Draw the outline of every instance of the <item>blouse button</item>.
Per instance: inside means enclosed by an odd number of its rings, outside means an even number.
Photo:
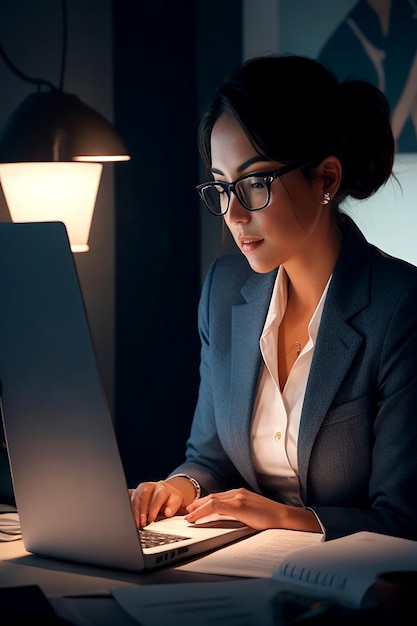
[[[274,439],[276,443],[277,442],[280,441],[281,437],[281,432],[277,431],[274,435]]]

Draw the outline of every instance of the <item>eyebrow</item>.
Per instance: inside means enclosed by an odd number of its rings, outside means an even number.
[[[242,172],[250,166],[255,163],[261,162],[265,162],[265,158],[260,155],[255,155],[257,156],[252,157],[240,165],[237,169],[238,172]],[[224,175],[224,172],[216,168],[212,168],[211,170],[213,174]]]

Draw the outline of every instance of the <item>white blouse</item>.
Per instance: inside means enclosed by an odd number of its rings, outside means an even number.
[[[287,275],[284,269],[280,267],[277,276],[268,312],[260,342],[260,348],[264,362],[255,400],[251,434],[252,453],[259,486],[272,496],[277,495],[282,502],[303,507],[300,497],[298,474],[297,449],[298,433],[305,391],[324,303],[331,277],[330,277],[308,326],[308,340],[289,373],[284,389],[281,394],[278,376],[278,330],[287,305]]]

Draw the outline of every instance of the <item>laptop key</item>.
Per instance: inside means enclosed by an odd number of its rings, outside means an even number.
[[[189,539],[189,537],[179,535],[163,533],[151,530],[139,529],[138,532],[141,544],[143,548],[148,548],[173,543],[184,540]]]

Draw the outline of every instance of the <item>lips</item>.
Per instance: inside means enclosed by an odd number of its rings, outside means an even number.
[[[263,241],[263,238],[245,236],[241,236],[239,239],[239,243],[241,248],[244,253],[250,253],[259,248]]]

